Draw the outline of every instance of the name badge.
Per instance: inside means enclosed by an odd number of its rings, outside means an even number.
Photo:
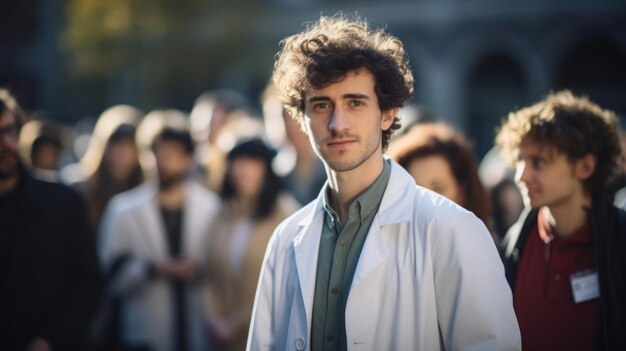
[[[578,304],[579,303],[591,300],[599,297],[599,286],[598,275],[595,270],[585,270],[574,273],[570,277],[570,281],[573,294],[574,302]]]

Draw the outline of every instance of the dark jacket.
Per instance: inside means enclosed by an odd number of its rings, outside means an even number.
[[[596,266],[598,273],[600,288],[601,316],[601,345],[603,350],[626,350],[626,212],[615,207],[606,199],[601,196],[594,196],[593,207],[589,212],[590,216]],[[514,293],[518,269],[526,241],[533,227],[537,225],[537,210],[526,210],[521,216],[519,221],[510,228],[503,242],[506,277]]]
[[[47,340],[54,350],[86,350],[91,321],[97,309],[102,288],[102,279],[97,261],[94,236],[90,231],[84,202],[78,194],[66,186],[37,180],[22,169],[19,183],[13,191],[0,197],[0,350],[24,350],[34,337],[41,337]]]

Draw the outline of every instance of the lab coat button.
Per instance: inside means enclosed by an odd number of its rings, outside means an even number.
[[[296,349],[300,351],[305,349],[305,342],[302,338],[298,338],[296,341]]]

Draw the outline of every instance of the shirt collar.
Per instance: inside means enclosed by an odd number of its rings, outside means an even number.
[[[563,245],[588,244],[592,242],[591,235],[591,231],[590,220],[588,219],[583,226],[578,229],[572,234],[566,238],[559,238],[555,235],[554,230],[550,224],[544,219],[543,208],[538,211],[537,225],[539,234],[543,242],[547,244],[553,241],[558,244]]]
[[[358,215],[361,223],[376,212],[379,206],[389,180],[391,171],[391,161],[385,158],[383,170],[374,183],[351,203],[349,209],[349,216]],[[322,199],[325,212],[325,220],[327,224],[332,227],[339,221],[337,214],[330,205],[330,201],[329,194],[330,190],[328,182],[326,183],[323,190],[323,195]]]

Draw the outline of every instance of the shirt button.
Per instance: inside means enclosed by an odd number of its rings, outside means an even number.
[[[561,275],[560,274],[556,274],[555,276],[555,280],[558,281],[560,281],[561,277]]]
[[[348,243],[346,239],[342,239],[340,242],[340,244],[342,247],[346,247]]]
[[[304,350],[305,346],[305,342],[304,339],[300,338],[299,337],[296,341],[296,345],[295,345],[297,350]]]
[[[331,294],[336,295],[339,293],[339,289],[337,288],[332,288],[331,290]]]
[[[334,336],[332,335],[328,335],[327,338],[328,341],[330,342],[334,341]]]

